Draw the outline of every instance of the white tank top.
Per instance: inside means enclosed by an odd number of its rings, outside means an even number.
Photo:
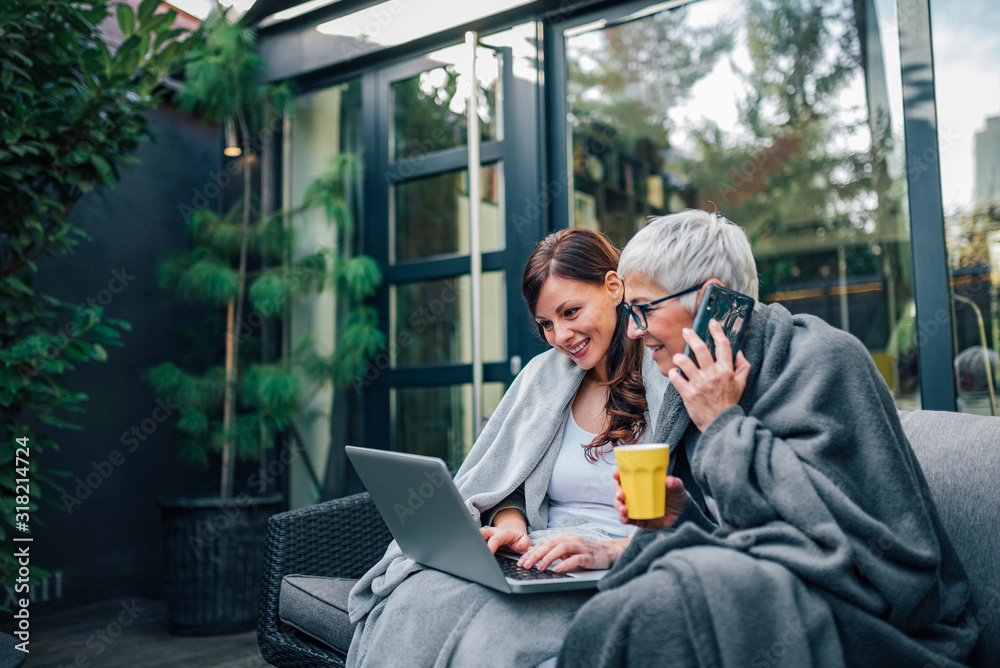
[[[592,521],[606,530],[611,538],[625,538],[631,535],[632,527],[621,523],[613,506],[614,494],[614,481],[612,474],[616,466],[613,451],[610,445],[604,445],[596,463],[588,461],[585,454],[584,446],[592,442],[596,435],[586,431],[577,424],[570,409],[559,453],[550,480],[547,492],[549,500],[548,525],[551,529],[558,520],[568,517],[579,517]]]

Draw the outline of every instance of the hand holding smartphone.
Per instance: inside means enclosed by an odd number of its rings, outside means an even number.
[[[714,359],[716,359],[714,338],[708,333],[708,326],[711,319],[717,320],[729,339],[734,359],[743,342],[746,328],[751,316],[754,304],[753,298],[720,285],[712,283],[708,285],[698,306],[692,327],[693,331],[706,343]],[[684,353],[697,364],[696,357],[689,345],[685,347]]]

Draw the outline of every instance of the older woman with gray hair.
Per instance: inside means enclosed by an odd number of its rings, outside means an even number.
[[[861,341],[811,315],[793,315],[780,305],[756,304],[741,349],[736,356],[717,322],[709,325],[717,356],[692,331],[693,313],[707,284],[718,283],[757,298],[756,266],[745,231],[717,214],[687,211],[651,221],[626,245],[618,266],[633,319],[627,334],[651,349],[660,371],[670,379],[653,438],[671,444],[671,468],[666,478],[667,512],[661,519],[630,521],[620,487],[615,488],[621,521],[642,527],[594,595],[574,617],[560,657],[560,665],[781,666],[959,666],[977,641],[977,626],[967,607],[968,579],[942,527],[919,466],[901,428],[891,394]],[[697,361],[681,353],[689,344]]]
[[[959,411],[990,415],[997,415],[996,389],[1000,376],[1000,357],[996,352],[979,344],[965,349],[956,356],[953,363],[954,367],[956,386],[958,392],[957,403]]]

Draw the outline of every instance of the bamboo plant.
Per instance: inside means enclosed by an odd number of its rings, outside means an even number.
[[[189,302],[207,305],[224,312],[223,350],[211,345],[218,337],[207,336],[208,352],[194,370],[169,361],[150,369],[145,376],[156,392],[180,405],[178,423],[182,452],[187,459],[205,461],[212,450],[221,454],[220,496],[225,499],[234,496],[236,460],[257,458],[279,433],[291,428],[309,400],[309,387],[330,380],[335,382],[355,373],[385,344],[373,312],[364,302],[374,294],[382,279],[377,264],[366,256],[352,255],[353,222],[345,202],[346,184],[357,176],[357,158],[349,155],[333,156],[330,171],[313,182],[301,207],[265,216],[253,195],[250,168],[243,168],[243,197],[222,215],[211,209],[201,209],[188,216],[187,228],[193,247],[170,254],[159,269],[160,286]],[[218,122],[234,121],[240,130],[243,161],[252,153],[250,137],[287,105],[292,96],[287,86],[258,86],[253,30],[228,19],[224,10],[206,20],[204,40],[193,49],[180,99],[184,106]],[[345,321],[330,359],[319,357],[308,338],[294,341],[289,358],[269,363],[262,361],[257,337],[262,320],[281,318],[291,298],[335,286]],[[285,221],[317,207],[326,213],[325,222],[336,228],[336,244],[295,260],[290,258],[294,232]],[[209,316],[208,332],[218,315]]]

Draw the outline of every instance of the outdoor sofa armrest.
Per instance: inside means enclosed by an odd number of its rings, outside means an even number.
[[[265,545],[265,558],[258,624],[258,638],[261,655],[271,664],[283,667],[311,667],[344,666],[344,657],[331,649],[309,641],[294,633],[278,619],[279,593],[283,576],[294,574],[357,579],[381,558],[392,537],[367,492],[275,515],[269,519]]]

